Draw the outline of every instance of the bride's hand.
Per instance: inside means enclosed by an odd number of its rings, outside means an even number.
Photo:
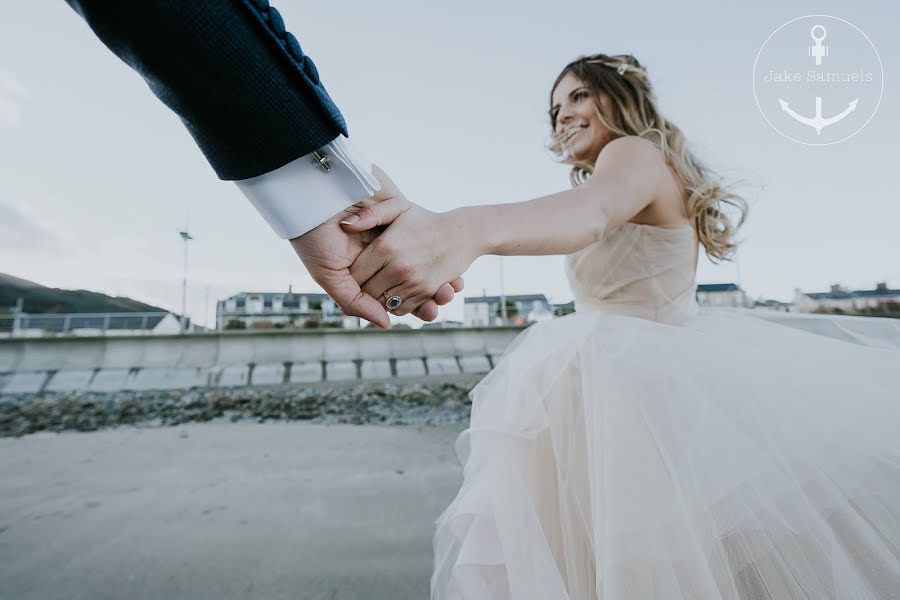
[[[458,210],[441,213],[432,212],[399,196],[362,209],[355,215],[359,218],[354,222],[342,221],[341,226],[348,232],[361,232],[389,224],[386,230],[362,251],[350,267],[350,273],[361,286],[362,291],[373,297],[382,299],[397,294],[402,300],[401,306],[389,312],[398,316],[405,315],[433,296],[443,283],[459,278],[480,254],[465,234],[465,224]]]
[[[370,297],[361,291],[358,281],[353,278],[349,269],[354,260],[383,229],[379,228],[358,232],[345,231],[339,223],[365,209],[402,195],[387,175],[375,166],[373,172],[379,180],[381,188],[375,195],[347,208],[312,230],[289,241],[311,275],[337,303],[341,310],[348,315],[361,317],[383,328],[390,328],[390,322],[383,298]],[[423,321],[432,321],[438,316],[439,306],[449,303],[457,292],[463,290],[463,281],[457,280],[435,288],[435,292],[410,309]]]

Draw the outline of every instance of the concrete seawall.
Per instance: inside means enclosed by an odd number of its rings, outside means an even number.
[[[27,393],[46,391],[98,391],[167,389],[339,381],[488,372],[522,328],[492,328],[393,330],[240,331],[203,334],[159,336],[16,338],[0,340],[0,394]]]
[[[288,331],[279,330],[234,331],[203,334],[154,336],[12,338],[0,339],[0,394],[17,394],[50,391],[106,391],[222,387],[419,377],[429,375],[477,374],[490,371],[513,339],[524,330],[515,326],[453,329],[331,330]],[[900,348],[900,319],[851,316],[828,316],[715,308],[708,311],[739,311],[780,324],[848,342],[888,348]]]

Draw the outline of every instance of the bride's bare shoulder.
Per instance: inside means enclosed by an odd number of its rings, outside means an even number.
[[[595,164],[595,172],[612,165],[619,167],[626,166],[632,169],[639,169],[643,170],[649,167],[660,170],[666,167],[663,155],[657,146],[648,140],[638,136],[630,135],[619,137],[605,144],[599,154]]]
[[[606,144],[599,154],[594,173],[603,172],[640,179],[645,191],[651,199],[631,220],[638,223],[662,226],[680,224],[686,221],[684,202],[684,191],[661,149],[651,141],[637,136],[622,136]]]
[[[594,166],[594,174],[613,175],[638,176],[645,180],[652,179],[660,183],[668,169],[665,158],[662,152],[653,142],[635,135],[624,135],[609,142],[601,149]]]
[[[667,185],[667,179],[670,174],[664,153],[652,142],[639,136],[630,135],[616,138],[603,146],[596,160],[593,173],[604,178],[621,178],[628,179],[651,193],[655,198]]]

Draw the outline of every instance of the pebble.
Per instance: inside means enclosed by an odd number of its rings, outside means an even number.
[[[0,437],[17,437],[41,431],[92,431],[124,425],[153,427],[222,420],[230,422],[280,420],[327,424],[345,423],[408,426],[466,425],[469,421],[471,405],[469,393],[477,382],[465,383],[438,381],[434,383],[414,382],[349,383],[341,388],[321,389],[291,385],[264,387],[224,388],[213,390],[195,388],[183,390],[97,392],[49,392],[0,396]]]

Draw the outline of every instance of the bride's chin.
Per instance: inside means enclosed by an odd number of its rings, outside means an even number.
[[[583,149],[571,149],[570,147],[566,161],[571,164],[582,163],[587,160],[587,152]]]
[[[575,160],[582,162],[590,159],[589,155],[591,154],[592,146],[593,144],[588,141],[579,140],[574,144],[568,147],[568,152],[570,160]]]

